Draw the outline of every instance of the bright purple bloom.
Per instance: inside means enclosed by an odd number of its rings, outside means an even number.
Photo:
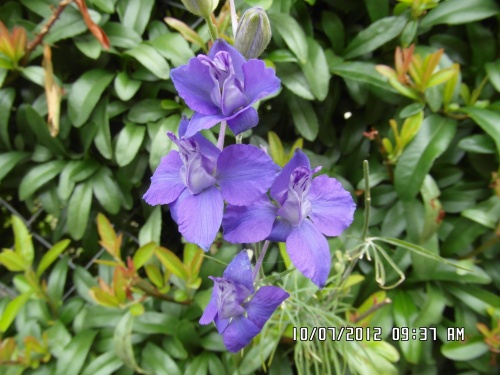
[[[295,267],[322,289],[325,284],[330,271],[331,258],[327,241],[325,236],[338,236],[352,223],[355,205],[350,193],[346,191],[336,179],[323,175],[311,178],[320,168],[311,170],[309,160],[303,152],[297,149],[293,157],[284,168],[271,187],[270,194],[277,206],[270,202],[269,198],[265,195],[247,206],[228,205],[223,220],[224,237],[227,241],[235,243],[250,243],[267,239],[286,243],[288,253]]]
[[[171,78],[177,91],[191,109],[195,111],[185,135],[189,138],[201,130],[210,128],[224,120],[235,134],[239,134],[257,125],[258,121],[258,115],[252,104],[263,98],[276,92],[280,87],[280,80],[276,77],[274,69],[266,67],[263,61],[256,59],[245,60],[242,54],[223,40],[219,39],[215,42],[208,55],[200,55],[191,59],[188,63],[171,71]]]
[[[272,286],[263,286],[254,294],[251,263],[247,253],[244,249],[233,259],[224,272],[222,277],[210,277],[214,282],[212,297],[199,322],[204,325],[214,321],[227,349],[232,352],[237,352],[249,343],[262,329],[264,325],[279,305],[289,297],[288,293],[278,287]]]
[[[241,144],[228,146],[222,152],[200,134],[187,138],[178,138],[172,133],[167,134],[178,147],[180,151],[172,151],[162,159],[151,179],[151,185],[143,198],[150,205],[169,204],[172,216],[179,226],[179,230],[189,242],[195,243],[207,251],[216,236],[221,224],[223,214],[224,200],[233,205],[249,204],[267,191],[274,180],[279,168],[265,152],[254,146]],[[180,126],[180,136],[184,134],[188,121],[184,117]]]

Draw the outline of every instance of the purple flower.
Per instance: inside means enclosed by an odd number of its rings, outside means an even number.
[[[233,259],[224,272],[222,277],[210,277],[214,282],[212,297],[199,322],[205,326],[214,320],[219,333],[223,336],[223,341],[228,350],[236,353],[249,343],[262,329],[264,325],[279,305],[289,297],[288,293],[278,287],[272,286],[263,286],[254,294],[251,264],[247,253],[244,249]]]
[[[151,186],[142,198],[150,205],[169,204],[172,216],[179,226],[179,230],[189,242],[195,243],[207,251],[216,236],[221,224],[223,214],[224,200],[233,205],[249,204],[267,191],[274,180],[279,168],[265,152],[254,146],[241,144],[228,146],[222,152],[200,134],[187,138],[178,138],[172,133],[167,134],[178,147],[180,151],[172,151],[162,159],[151,179]],[[188,120],[184,118],[181,122],[179,133],[182,136],[188,124]]]
[[[331,259],[328,245],[325,236],[338,236],[352,223],[355,205],[351,196],[338,181],[325,175],[320,175],[313,179],[312,177],[320,168],[311,170],[309,160],[303,152],[298,149],[271,186],[270,193],[277,205],[272,204],[265,194],[248,206],[240,206],[228,205],[223,218],[224,239],[234,243],[250,243],[267,239],[286,243],[288,253],[295,267],[322,289],[329,275]]]
[[[220,39],[215,42],[208,55],[200,55],[191,59],[188,63],[171,71],[171,78],[177,91],[191,109],[195,111],[186,134],[188,138],[201,130],[209,128],[224,120],[236,135],[257,125],[258,121],[258,115],[256,110],[250,106],[257,101],[276,92],[280,87],[280,82],[272,68],[266,68],[263,61],[255,59],[245,61],[244,57],[239,52],[224,41]]]

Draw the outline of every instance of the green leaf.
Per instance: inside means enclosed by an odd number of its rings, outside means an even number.
[[[146,222],[143,226],[139,232],[139,245],[142,246],[152,241],[159,244],[160,240],[161,231],[162,223],[162,217],[161,206],[157,206],[153,208]]]
[[[95,301],[92,298],[89,293],[90,288],[98,285],[97,283],[90,273],[84,268],[80,266],[76,266],[73,275],[73,281],[77,291],[80,296],[88,302],[95,305]]]
[[[108,38],[111,45],[116,48],[121,48],[128,49],[133,48],[142,42],[142,37],[131,28],[125,26],[120,23],[114,22],[108,22],[102,27]]]
[[[158,99],[146,99],[139,102],[132,107],[129,112],[127,116],[128,120],[135,123],[144,124],[149,122],[153,122],[164,118],[167,114],[169,112],[162,107],[162,101]]]
[[[63,258],[59,260],[51,271],[48,280],[47,284],[47,288],[48,294],[51,300],[57,304],[63,304],[62,300],[65,287],[66,283],[68,267],[68,259],[65,255]]]
[[[160,54],[171,61],[174,66],[179,66],[187,63],[189,59],[194,57],[194,54],[189,46],[188,42],[179,34],[175,33],[171,33],[169,34],[164,34],[159,36],[152,41],[151,44]]]
[[[11,147],[8,128],[12,105],[13,105],[16,95],[16,91],[12,88],[6,88],[0,90],[0,141],[7,149],[11,149]]]
[[[82,371],[81,375],[108,375],[115,374],[118,369],[123,366],[123,362],[118,358],[114,352],[109,352],[109,351],[100,355],[92,360]]]
[[[82,34],[88,30],[87,26],[84,21],[79,10],[75,7],[67,7],[50,29],[43,41],[53,46],[58,41],[74,37],[74,36]],[[99,13],[89,8],[89,14],[92,20],[97,24],[100,22],[101,17]]]
[[[278,14],[273,12],[269,17],[273,31],[281,35],[288,47],[297,57],[302,64],[306,64],[308,57],[308,45],[304,31],[297,21],[289,15],[284,13]]]
[[[55,138],[50,135],[46,121],[29,105],[22,105],[19,109],[18,116],[22,113],[26,116],[26,120],[32,131],[36,135],[38,142],[45,146],[54,153],[62,156],[66,155],[66,151],[64,147],[59,138]]]
[[[492,137],[495,142],[497,149],[498,154],[500,154],[500,114],[486,109],[467,107],[462,110],[469,115],[486,133]]]
[[[93,118],[96,124],[97,128],[97,132],[94,141],[95,144],[102,156],[109,160],[112,159],[113,153],[109,123],[109,118],[107,110],[108,104],[108,99],[107,97],[100,101],[95,110],[93,114]]]
[[[144,266],[151,258],[153,256],[155,248],[157,247],[157,243],[151,242],[140,247],[134,254],[133,261],[135,269],[137,270]]]
[[[495,148],[495,144],[491,137],[485,134],[476,134],[461,139],[458,143],[458,148],[468,152],[474,153],[485,154],[495,154],[496,152]]]
[[[448,147],[456,132],[456,121],[438,116],[439,115],[432,115],[424,120],[417,135],[403,153],[399,160],[394,172],[395,184],[395,189],[399,196],[403,200],[410,200],[416,196],[421,187],[425,177],[429,172],[436,158],[440,156]]]
[[[208,366],[208,358],[209,352],[205,352],[197,356],[190,362],[189,363],[186,368],[186,372],[187,374],[198,375],[205,375],[207,374]]]
[[[402,16],[395,17],[394,15],[390,17],[386,17],[375,22],[365,29],[357,34],[355,38],[349,43],[343,52],[343,57],[346,59],[351,59],[362,55],[372,51],[385,44],[399,35],[403,30],[407,22],[406,17]]]
[[[156,169],[160,162],[161,158],[167,155],[173,148],[174,144],[170,138],[165,134],[169,131],[175,133],[178,131],[180,121],[180,117],[178,115],[174,115],[159,121],[159,128],[152,140],[151,148],[149,158],[149,165],[152,171]]]
[[[345,37],[344,26],[340,17],[336,14],[332,12],[328,11],[323,11],[321,15],[321,23],[322,29],[329,39],[332,48],[335,53],[338,54],[343,50],[345,43]]]
[[[343,63],[332,67],[331,72],[345,78],[369,84],[389,91],[394,92],[394,91],[385,78],[375,70],[376,65],[372,63],[364,62],[345,62]]]
[[[411,333],[411,329],[415,327],[414,323],[418,315],[417,309],[409,294],[399,290],[393,297],[393,304],[394,320],[397,327],[409,327]],[[410,340],[404,341],[405,340],[398,341],[402,352],[408,362],[415,364],[419,362],[422,352],[422,342],[417,340],[411,340],[410,336]]]
[[[270,155],[275,163],[276,163],[282,167],[286,164],[285,154],[283,146],[281,141],[278,135],[271,130],[268,134],[269,151]]]
[[[88,222],[92,201],[92,184],[88,181],[86,181],[77,185],[68,203],[68,214],[67,223],[68,231],[75,240],[78,240],[82,238],[86,230]]]
[[[496,196],[492,196],[492,197],[485,201],[480,203],[473,207],[467,209],[462,212],[461,215],[484,226],[494,230],[498,223],[500,216],[500,197]]]
[[[36,273],[39,278],[43,273],[59,256],[62,252],[66,249],[70,242],[71,241],[67,239],[58,242],[50,249],[46,252],[40,261]]]
[[[311,103],[292,95],[288,95],[288,103],[296,129],[304,138],[310,141],[314,141],[318,135],[319,129],[319,125],[317,117],[313,107]]]
[[[135,318],[134,327],[134,332],[150,335],[156,334],[173,335],[177,332],[180,323],[179,319],[173,316],[162,313],[155,312],[151,311],[148,311],[140,316]]]
[[[28,229],[22,220],[18,216],[14,215],[12,217],[12,225],[14,233],[15,241],[15,249],[16,253],[24,258],[27,267],[30,267],[34,258],[34,249],[32,239]]]
[[[441,352],[443,356],[454,361],[470,361],[483,355],[489,352],[489,347],[484,341],[483,336],[475,336],[464,341],[460,341],[448,342],[441,346]]]
[[[0,170],[0,181],[19,163],[25,160],[30,154],[30,153],[18,151],[10,151],[12,152],[0,153],[0,164],[2,167]]]
[[[126,72],[122,71],[115,77],[114,84],[114,88],[118,96],[121,100],[126,101],[130,100],[136,93],[139,89],[141,85],[141,81],[138,81],[130,79]]]
[[[122,16],[121,16],[122,24],[127,28],[135,30],[139,35],[143,34],[149,21],[151,14],[151,12],[155,2],[154,0],[144,0],[139,2],[133,1],[125,1],[126,6]]]
[[[130,163],[135,157],[138,152],[143,141],[146,130],[146,127],[142,126],[138,126],[132,123],[127,123],[118,135],[116,144],[115,153],[115,158],[118,165],[122,167]]]
[[[116,0],[91,0],[91,4],[92,2],[97,8],[106,13],[114,13]]]
[[[33,293],[31,289],[30,291],[24,293],[16,297],[16,298],[9,302],[7,306],[3,312],[0,318],[0,332],[6,332],[9,327],[16,317],[21,308],[25,305],[28,300]]]
[[[308,58],[306,63],[302,66],[302,70],[312,92],[317,100],[322,101],[327,97],[330,80],[330,74],[325,54],[319,43],[312,38],[308,37],[307,42]]]
[[[28,269],[30,265],[27,265],[26,261],[23,256],[9,249],[4,249],[0,254],[0,264],[6,267],[9,271],[14,272],[24,271]]]
[[[143,368],[148,371],[156,375],[179,375],[183,374],[173,359],[163,350],[157,346],[150,342],[148,342],[144,348],[142,352],[142,359],[141,363]]]
[[[144,373],[144,371],[138,366],[136,362],[131,339],[133,323],[134,323],[134,317],[128,311],[120,320],[114,331],[113,340],[114,350],[116,354],[125,364],[125,365],[139,373]]]
[[[277,74],[280,78],[284,86],[296,95],[304,99],[309,100],[314,100],[314,96],[305,77],[303,73],[297,65],[292,63],[286,63],[282,64],[277,64]]]
[[[433,9],[421,20],[420,27],[427,28],[440,24],[448,24],[452,25],[468,23],[490,17],[498,13],[499,9],[494,0],[456,0],[450,1],[440,2],[437,7]]]
[[[488,74],[488,77],[490,81],[497,91],[500,92],[500,60],[496,60],[495,62],[491,62],[484,65]]]
[[[89,330],[85,330],[78,333],[64,349],[62,352],[57,354],[57,362],[55,375],[66,375],[71,373],[78,374],[82,368],[88,353],[89,352],[95,337],[97,335],[97,331]]]
[[[43,68],[38,66],[28,66],[30,67],[22,68],[21,73],[23,77],[40,86],[40,87],[44,87],[45,76],[45,72]]]
[[[91,180],[92,187],[95,197],[107,212],[113,215],[117,214],[119,211],[121,206],[121,202],[120,195],[116,193],[119,191],[119,187],[110,169],[106,167],[102,167],[95,175]]]
[[[113,81],[114,74],[102,69],[95,69],[86,72],[80,76],[76,82],[71,86],[71,90],[68,96],[68,110],[69,118],[76,127],[80,127],[89,119],[90,115],[94,109],[106,87]]]
[[[30,197],[41,187],[46,183],[51,180],[60,173],[66,164],[66,161],[60,160],[54,160],[34,167],[26,174],[19,185],[19,199],[24,200]]]
[[[125,52],[125,54],[133,57],[152,73],[159,78],[165,80],[169,78],[170,74],[170,68],[165,58],[156,51],[155,48],[147,44],[139,44],[139,45]]]
[[[425,106],[424,104],[420,103],[412,103],[414,104],[410,104],[402,109],[399,115],[402,119],[410,117],[415,115],[424,110]]]
[[[167,249],[159,246],[155,250],[155,254],[164,266],[171,272],[175,275],[184,280],[188,280],[188,274],[185,265],[181,261],[174,253]]]

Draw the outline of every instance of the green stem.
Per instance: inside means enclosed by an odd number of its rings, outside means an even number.
[[[215,41],[218,37],[218,32],[216,27],[211,17],[208,17],[204,19],[207,23],[209,30],[210,35],[212,42],[216,42]]]
[[[363,227],[362,238],[365,242],[368,234],[368,230],[370,218],[370,213],[371,197],[369,179],[369,164],[367,160],[363,160],[363,168],[365,184],[365,206],[364,225]]]

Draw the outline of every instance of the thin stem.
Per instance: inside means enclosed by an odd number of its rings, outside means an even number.
[[[226,121],[222,121],[220,127],[219,135],[217,145],[218,148],[222,151],[222,150],[224,146],[224,142],[226,126],[227,125]]]
[[[486,242],[481,245],[470,252],[457,258],[461,260],[471,258],[476,256],[480,254],[494,245],[498,242],[500,241],[500,236],[495,236],[497,237],[493,237]]]
[[[362,235],[363,242],[364,240],[365,242],[368,234],[368,230],[370,218],[370,213],[371,197],[369,179],[369,164],[367,160],[363,160],[363,168],[365,184],[365,206],[364,225]]]
[[[216,42],[215,41],[218,37],[218,31],[211,17],[209,17],[205,18],[205,22],[206,20],[208,26],[209,32],[212,42]]]
[[[234,2],[234,0],[230,0],[230,7],[231,19],[233,34],[233,38],[234,36],[235,38],[238,25],[238,23],[235,5]]]
[[[238,134],[240,135],[236,135],[236,144],[242,144],[242,134]]]
[[[268,240],[267,239],[264,243],[262,250],[256,262],[255,268],[254,268],[252,276],[252,278],[254,281],[260,269],[265,255],[270,244],[270,241]]]
[[[32,42],[28,43],[22,63],[22,65],[26,65],[26,64],[31,53],[42,41],[44,37],[49,31],[62,12],[73,0],[62,0],[56,9],[47,22],[42,28],[39,34],[35,38]]]
[[[387,298],[381,302],[377,304],[375,304],[371,307],[364,313],[356,317],[353,321],[353,323],[357,323],[361,321],[381,308],[388,304],[392,303],[392,299]]]

